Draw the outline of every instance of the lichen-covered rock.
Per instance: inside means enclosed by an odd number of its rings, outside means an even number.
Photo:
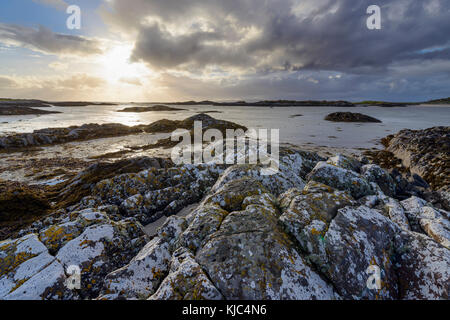
[[[183,231],[186,230],[187,226],[186,218],[182,217],[172,216],[167,219],[164,223],[158,230],[158,237],[168,243],[170,247],[173,247],[175,243],[180,236]]]
[[[391,197],[395,195],[396,190],[396,186],[394,181],[392,177],[384,170],[378,166],[373,164],[369,164],[371,165],[366,165],[361,168],[362,175],[367,181],[376,183],[380,187],[384,194]]]
[[[136,218],[140,221],[145,224],[155,221],[163,215],[171,215],[175,214],[186,206],[199,201],[204,195],[213,185],[216,181],[219,175],[223,171],[220,167],[213,165],[189,165],[188,164],[168,169],[158,169],[154,168],[140,172],[136,174],[124,174],[100,182],[95,186],[94,191],[106,204],[115,204],[120,206],[121,213],[125,216],[131,216]]]
[[[356,203],[353,199],[347,192],[339,191],[325,185],[312,181],[311,180],[302,192],[294,189],[287,192],[279,197],[279,201],[283,210],[283,212],[279,219],[286,230],[299,241],[300,245],[305,246],[303,229],[314,221],[320,221],[326,224],[330,223],[337,213],[338,209]]]
[[[437,242],[448,249],[450,249],[450,222],[447,216],[445,216],[435,209],[430,207],[422,207],[421,210],[421,215],[420,224],[421,228],[425,231],[425,233]]]
[[[449,191],[450,181],[448,170],[450,163],[450,146],[449,148],[450,127],[435,127],[423,130],[411,130],[405,129],[392,136],[390,136],[384,140],[387,150],[393,153],[397,158],[401,159],[404,166],[408,168],[412,173],[416,173],[427,181],[433,189],[438,190]]]
[[[306,252],[308,258],[331,282],[341,296],[346,299],[397,299],[397,278],[393,266],[392,259],[394,252],[393,239],[399,228],[388,219],[377,211],[363,206],[358,208],[346,207],[338,210],[337,214],[329,224],[326,220],[313,220],[301,229],[295,229],[294,236],[299,239],[299,243]],[[382,277],[382,287],[378,290],[369,290],[367,286],[369,275],[367,271],[370,266],[376,266],[380,268]]]
[[[294,245],[277,224],[278,212],[273,202],[265,205],[254,203],[250,200],[245,202],[245,206],[241,207],[241,211],[235,211],[228,214],[222,222],[219,229],[208,237],[206,242],[196,255],[196,260],[208,274],[212,282],[227,299],[331,299],[335,297],[333,289],[308,267],[295,249]]]
[[[100,299],[116,299],[120,298],[133,299],[145,299],[155,292],[161,282],[167,274],[171,257],[169,250],[169,244],[157,237],[147,244],[129,264],[107,275],[105,282],[104,293]]]
[[[413,232],[404,231],[395,237],[395,244],[397,253],[396,266],[399,282],[399,298],[415,300],[418,299],[425,299],[448,300],[450,288],[450,250],[441,246],[425,235]]]
[[[266,189],[264,187],[259,181],[249,177],[245,177],[243,178],[239,178],[228,182],[218,189],[214,188],[215,192],[207,197],[203,202],[205,204],[218,205],[223,209],[230,212],[237,210],[240,210],[242,204],[245,198],[256,195],[260,195],[265,193]],[[221,185],[221,182],[217,183]]]
[[[388,211],[388,214],[391,220],[395,223],[401,228],[405,230],[411,230],[408,219],[407,218],[405,214],[404,209],[400,203],[396,200],[392,198],[388,198],[390,199],[385,203],[385,207]]]
[[[155,294],[150,297],[151,300],[220,300],[224,298],[217,289],[211,282],[208,277],[197,262],[195,260],[194,256],[186,248],[181,248],[173,254],[170,269],[170,274],[164,280]]]
[[[351,170],[357,173],[359,173],[361,169],[361,163],[357,160],[350,157],[347,157],[341,154],[338,154],[337,156],[331,157],[327,160],[327,164],[328,163],[335,166],[340,167],[347,170]]]
[[[179,244],[195,252],[203,243],[206,238],[211,234],[217,231],[228,212],[223,209],[218,205],[202,205],[187,217],[189,225],[185,231],[180,235]]]
[[[308,179],[322,183],[339,190],[349,191],[356,200],[366,195],[375,194],[369,182],[353,171],[344,169],[324,162],[319,162],[308,176]]]
[[[62,266],[48,251],[35,234],[30,234],[18,239],[5,241],[0,243],[0,300],[31,300],[54,299],[60,299],[64,296],[72,298],[75,296],[64,287],[64,282],[66,277]]]
[[[450,249],[450,214],[443,210],[438,210],[432,207],[423,199],[416,197],[412,197],[401,202],[401,203],[405,210],[405,213],[409,220],[413,231],[420,232],[425,232],[430,237],[440,244],[449,249]]]
[[[109,222],[110,221],[107,215],[100,211],[93,209],[86,209],[81,211],[71,212],[68,216],[69,221],[51,225],[50,227],[41,230],[39,234],[39,238],[45,245],[49,249],[50,253],[54,254],[68,242],[79,236],[83,231],[87,227],[94,224]]]
[[[58,261],[53,258],[47,257],[46,260],[43,256],[46,262],[53,260],[47,266],[27,280],[12,292],[3,298],[6,300],[41,300],[45,299],[49,300],[64,299],[72,299],[77,298],[77,294],[70,291],[65,285],[66,277],[63,266]]]
[[[82,287],[79,293],[84,298],[93,298],[97,296],[99,291],[103,285],[103,279],[108,273],[121,267],[130,261],[144,244],[145,239],[143,230],[141,225],[131,220],[123,220],[125,221],[93,225],[88,227],[77,237],[69,242],[58,251],[56,257],[62,264],[66,268],[70,266],[78,266],[81,270],[81,275]]]
[[[292,152],[280,157],[278,172],[271,175],[267,175],[262,171],[262,167],[258,165],[248,165],[244,164],[240,165],[235,165],[227,169],[221,176],[212,189],[212,193],[230,181],[239,179],[245,177],[249,177],[258,181],[268,190],[274,195],[278,195],[292,188],[302,189],[304,187],[305,183],[301,176],[305,176],[310,171],[311,163],[317,163],[312,160],[296,152]]]
[[[320,261],[319,265],[343,297],[349,299],[397,299],[397,279],[392,260],[394,253],[393,240],[399,228],[388,219],[375,210],[364,207],[355,208],[347,207],[338,210],[338,213],[331,223],[323,237],[316,240],[324,242],[324,251],[318,253],[319,257],[326,257],[324,261]],[[367,288],[368,268],[373,265],[381,269],[381,290],[371,290]]]

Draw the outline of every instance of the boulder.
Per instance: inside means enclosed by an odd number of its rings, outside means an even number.
[[[332,165],[325,162],[319,162],[308,176],[308,179],[325,184],[333,188],[344,191],[348,191],[356,200],[364,196],[374,194],[374,192],[369,182],[358,174],[356,172]]]
[[[169,251],[169,244],[159,238],[154,238],[139,252],[137,256],[133,258],[129,264],[107,275],[105,280],[104,293],[99,299],[117,299],[121,298],[130,299],[145,299],[154,293],[168,272],[171,255]]]
[[[390,197],[394,196],[396,192],[396,185],[393,179],[390,174],[378,166],[379,165],[372,164],[366,165],[361,168],[362,175],[367,181],[375,183],[380,187],[384,194]]]
[[[207,237],[205,243],[197,252],[195,259],[207,273],[215,287],[223,294],[225,299],[329,299],[336,298],[333,289],[316,274],[303,260],[286,234],[279,228],[277,221],[279,214],[277,210],[273,196],[267,196],[268,203],[257,201],[259,195],[253,195],[243,200],[240,210],[236,207],[225,217],[217,231]]]
[[[399,299],[412,300],[449,300],[449,295],[450,271],[449,267],[450,263],[450,250],[441,246],[425,235],[414,232],[404,231],[395,237],[395,245],[397,253],[396,266],[399,283]]]
[[[174,253],[171,263],[170,274],[164,280],[155,294],[150,297],[151,300],[222,300],[223,296],[212,283],[199,264],[195,260],[194,255],[184,248],[181,248]]]

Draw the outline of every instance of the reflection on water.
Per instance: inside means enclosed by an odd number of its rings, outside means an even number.
[[[440,125],[447,126],[450,122],[450,106],[417,106],[401,108],[359,107],[350,108],[334,107],[278,107],[274,108],[260,107],[225,107],[203,106],[178,106],[186,111],[166,112],[122,113],[116,112],[131,105],[121,105],[117,106],[58,107],[43,109],[63,112],[59,114],[53,114],[38,116],[7,116],[0,117],[0,134],[11,132],[31,132],[32,130],[50,127],[62,127],[92,123],[120,123],[131,126],[141,124],[148,124],[161,119],[181,120],[200,112],[211,111],[218,111],[222,113],[211,113],[213,117],[238,123],[255,128],[280,128],[280,138],[282,142],[288,142],[296,144],[312,143],[321,146],[327,146],[361,148],[372,147],[376,145],[376,140],[405,128],[414,129],[422,129]],[[363,113],[382,120],[381,124],[332,123],[323,120],[327,114],[338,111],[347,111]]]

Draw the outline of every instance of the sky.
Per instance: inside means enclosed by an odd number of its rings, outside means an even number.
[[[176,0],[1,0],[0,5],[0,98],[32,98],[52,101],[73,100],[106,101],[128,101],[245,100],[285,99],[298,100],[344,100],[423,101],[450,96],[450,0]],[[71,4],[80,7],[81,28],[70,30],[65,23],[70,16],[66,11]],[[367,24],[369,5],[377,5],[380,9],[381,29],[368,29]]]

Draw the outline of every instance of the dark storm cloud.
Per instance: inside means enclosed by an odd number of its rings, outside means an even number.
[[[155,68],[170,68],[185,64],[187,62],[195,63],[197,66],[215,64],[223,66],[244,66],[252,61],[242,49],[227,48],[226,46],[217,44],[212,45],[207,43],[223,40],[223,36],[215,32],[207,32],[199,31],[184,35],[175,36],[166,31],[162,30],[158,24],[142,28],[137,39],[132,58],[133,61],[143,60],[151,65]]]
[[[446,0],[380,0],[376,1],[332,0],[275,0],[271,1],[249,0],[196,0],[176,1],[143,0],[133,1],[132,7],[126,0],[115,0],[111,2],[112,13],[110,20],[136,30],[138,35],[133,57],[136,61],[141,60],[157,68],[169,68],[181,66],[211,66],[268,69],[289,66],[294,69],[336,70],[352,72],[364,72],[381,70],[397,60],[404,59],[416,52],[432,47],[450,45],[450,2]],[[382,9],[382,30],[375,31],[366,29],[367,7],[376,2]],[[417,59],[428,59],[431,55],[413,56]]]
[[[97,41],[78,36],[59,34],[39,25],[38,29],[11,24],[0,23],[0,42],[20,46],[26,47],[33,50],[45,53],[56,54],[83,55],[97,54],[101,52],[100,45]]]

